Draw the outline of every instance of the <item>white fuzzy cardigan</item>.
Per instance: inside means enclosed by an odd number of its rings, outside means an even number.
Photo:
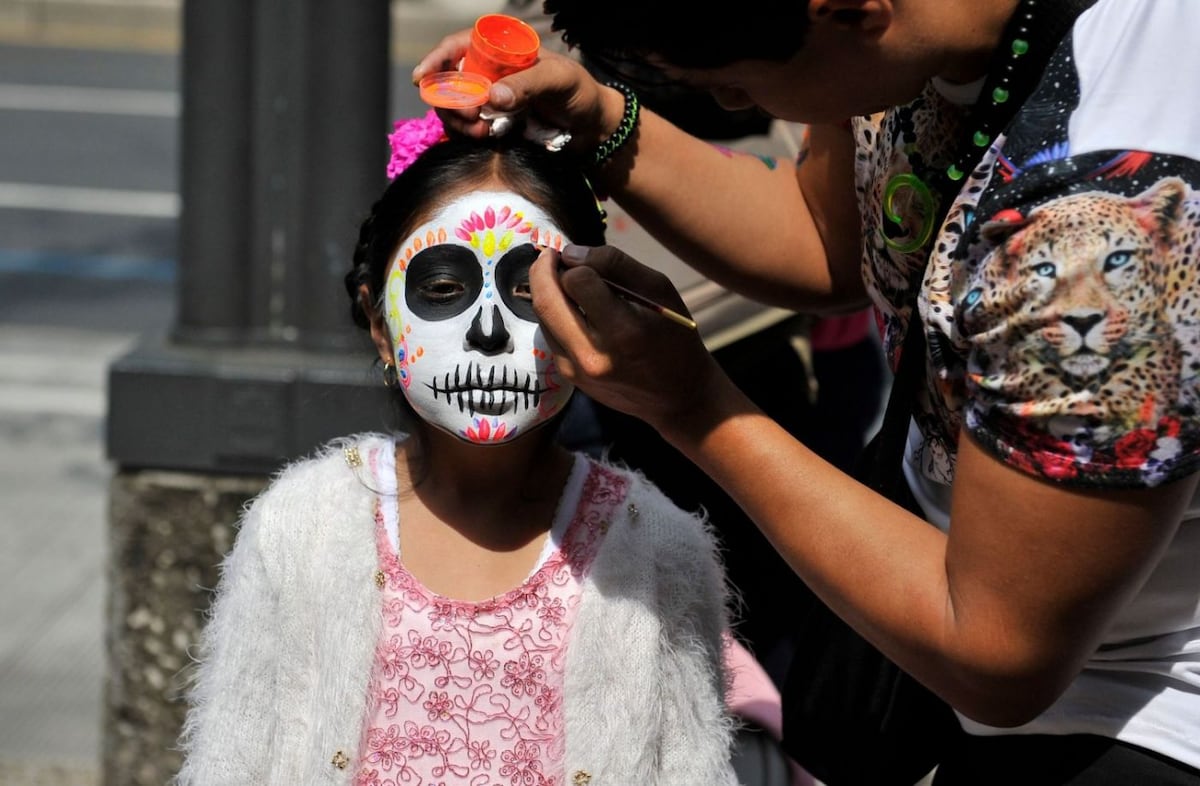
[[[356,447],[361,455],[392,440],[381,435],[362,435],[333,443],[316,456],[288,467],[246,510],[235,546],[222,565],[222,577],[202,641],[183,737],[185,763],[175,782],[181,786],[349,785],[359,768],[356,760],[367,710],[368,686],[381,619],[381,595],[375,583],[374,493],[365,468],[348,459],[346,449]],[[726,618],[726,586],[710,532],[702,520],[681,511],[646,480],[628,470],[613,468],[631,480],[626,502],[618,507],[587,579],[568,651],[564,686],[566,786],[728,786],[737,782],[730,761],[732,723],[725,709],[721,651]]]

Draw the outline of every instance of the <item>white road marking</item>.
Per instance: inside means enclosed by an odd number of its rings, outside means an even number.
[[[178,118],[180,111],[180,103],[177,93],[169,91],[142,90],[0,83],[0,110],[61,112],[128,115],[167,118]]]
[[[177,194],[170,192],[91,188],[0,182],[0,208],[36,210],[173,219],[179,217],[181,200]]]

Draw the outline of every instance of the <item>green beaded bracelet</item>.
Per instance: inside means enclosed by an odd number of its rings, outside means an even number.
[[[628,141],[631,136],[640,116],[640,105],[636,93],[629,87],[619,82],[612,81],[604,83],[609,87],[616,89],[624,95],[624,109],[622,117],[615,131],[598,145],[591,155],[589,164],[593,167],[601,166],[614,156]]]

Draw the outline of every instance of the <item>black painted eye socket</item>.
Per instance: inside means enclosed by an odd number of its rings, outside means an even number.
[[[532,322],[538,322],[532,306],[532,299],[529,284],[529,268],[539,255],[541,250],[531,244],[525,244],[509,250],[497,263],[495,274],[496,286],[508,308],[519,318]]]
[[[441,244],[426,248],[414,255],[408,266],[405,276],[405,301],[413,314],[429,321],[445,320],[462,313],[478,299],[483,286],[483,276],[478,258],[469,248],[453,244]]]

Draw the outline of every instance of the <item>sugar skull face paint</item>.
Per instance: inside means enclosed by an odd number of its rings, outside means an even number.
[[[401,243],[390,264],[385,292],[384,314],[393,342],[395,362],[404,395],[422,420],[470,442],[485,444],[505,443],[544,422],[561,410],[574,389],[556,371],[554,360],[532,308],[527,270],[540,253],[535,244],[561,248],[566,240],[542,209],[516,194],[505,192],[471,193],[446,206]]]

